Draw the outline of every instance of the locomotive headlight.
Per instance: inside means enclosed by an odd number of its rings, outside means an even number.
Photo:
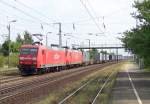
[[[24,60],[24,57],[21,57],[18,59],[23,60]]]
[[[23,64],[22,60],[21,62],[20,60],[20,64]]]
[[[33,61],[37,61],[35,60],[38,58],[34,57],[32,59]]]
[[[33,64],[37,64],[37,61],[36,63],[37,59],[38,58],[34,57],[32,58]]]

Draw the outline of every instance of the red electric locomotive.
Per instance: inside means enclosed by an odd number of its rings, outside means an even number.
[[[20,50],[19,61],[19,69],[22,75],[42,73],[49,71],[55,71],[63,69],[67,67],[75,66],[80,65],[82,64],[83,60],[83,56],[81,51],[75,50],[65,49],[67,48],[61,49],[57,49],[48,48],[37,42],[33,43],[35,44],[29,45],[22,45]]]

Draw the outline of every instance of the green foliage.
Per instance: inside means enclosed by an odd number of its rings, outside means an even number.
[[[12,53],[14,54],[10,54],[10,66],[12,67],[16,67],[18,64],[19,59],[18,56],[20,54],[16,53]],[[1,67],[5,65],[8,65],[8,56],[6,56],[0,55],[0,64],[3,64],[1,65],[0,66]]]
[[[33,40],[31,34],[27,31],[25,31],[24,34],[24,39],[23,43],[26,44],[32,44],[33,42]]]
[[[10,53],[14,53],[19,52],[19,47],[20,49],[21,44],[17,42],[11,42],[10,40],[10,42],[8,40],[6,41],[2,44],[2,47],[1,52],[2,52],[4,56],[8,56],[9,48],[9,43],[10,43]]]
[[[17,66],[18,62],[18,56],[19,50],[22,44],[29,44],[33,43],[33,40],[31,35],[28,31],[24,31],[23,36],[24,34],[24,39],[21,38],[21,34],[18,34],[18,35],[15,41],[10,41],[6,40],[1,46],[0,44],[0,67],[1,67],[8,64],[9,47],[9,43],[10,45],[10,66],[15,67]]]
[[[107,54],[107,51],[101,51],[101,53],[106,54]]]
[[[2,54],[2,45],[0,43],[0,54]]]
[[[145,0],[142,2],[137,2],[139,1],[135,2],[135,3],[134,7],[137,8],[139,13],[136,17],[138,19],[142,22],[144,23],[148,23],[149,25],[150,21],[150,1],[149,0]]]
[[[138,9],[138,15],[134,16],[134,17],[140,21],[140,25],[135,28],[134,28],[129,31],[124,32],[124,37],[121,39],[124,44],[124,46],[134,53],[138,55],[138,57],[142,58],[143,60],[144,58],[144,62],[146,66],[150,66],[150,54],[149,56],[150,50],[150,10],[149,12],[150,8],[150,2],[149,0],[145,0],[141,3],[137,2],[135,2],[135,6],[134,7]]]
[[[11,55],[10,56],[10,66],[13,67],[17,67],[19,59],[18,56],[20,54],[16,53]]]
[[[4,56],[0,55],[0,67],[3,67],[4,63]]]
[[[22,39],[20,34],[18,34],[16,40],[17,43],[23,44],[23,41],[25,40]]]
[[[8,56],[9,44],[10,43],[7,39],[2,45],[2,52],[4,56]]]
[[[97,49],[94,49],[90,50],[90,59],[93,59],[94,57],[98,52],[98,50]]]
[[[18,53],[20,48],[22,44],[29,44],[33,43],[33,40],[29,32],[27,31],[25,31],[23,35],[24,35],[24,39],[22,39],[20,34],[18,34],[18,35],[15,42],[10,41],[6,40],[2,45],[1,52],[2,52],[4,56],[8,56],[9,50],[9,42],[10,44],[10,53]]]

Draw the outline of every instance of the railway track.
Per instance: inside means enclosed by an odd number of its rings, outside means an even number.
[[[65,73],[61,72],[57,75],[56,76],[54,75],[49,74],[40,76],[39,77],[35,76],[31,78],[33,79],[26,82],[24,81],[19,81],[21,82],[15,85],[6,86],[0,89],[0,104],[14,104],[19,103],[23,104],[28,102],[35,98],[40,97],[37,95],[45,95],[49,93],[49,89],[53,89],[55,86],[55,85],[63,83],[66,80],[70,80],[75,77],[82,74],[89,73],[96,70],[97,69],[108,65],[114,63],[105,63],[107,64],[95,65],[86,67],[82,67],[74,70],[69,70]],[[84,69],[86,70],[83,70]]]
[[[0,71],[0,76],[18,76],[19,75],[18,70],[17,68],[13,68],[10,70],[6,69],[2,71]]]
[[[50,75],[46,76],[39,76],[42,78],[38,78],[38,76],[34,76],[30,78],[32,78],[32,80],[28,79],[28,81],[26,80],[27,81],[26,83],[23,79],[23,81],[18,81],[20,82],[15,85],[9,84],[12,86],[5,86],[7,85],[2,86],[2,88],[0,90],[0,97],[3,97],[9,95],[17,90],[17,91],[22,90],[24,90],[33,86],[36,86],[40,84],[47,83],[47,82],[52,80],[57,79],[62,76],[66,76],[67,74],[74,73],[84,70],[82,69],[78,70],[70,71],[70,73],[62,73],[57,76],[52,75],[48,76]]]
[[[10,79],[15,77],[17,76],[10,76],[0,75],[0,80],[5,80]],[[20,76],[19,74],[18,76]]]
[[[28,78],[27,76],[27,78],[23,80],[19,80],[18,82],[13,82],[6,84],[1,84],[0,95],[0,97],[2,97],[10,94],[10,92],[15,92],[17,90],[22,90],[24,87],[25,89],[33,85],[35,85],[33,86],[37,85],[41,83],[44,83],[50,80],[53,80],[62,76],[64,76],[68,74],[73,73],[80,71],[81,71],[86,68],[83,67],[77,70],[75,69],[76,70],[71,70],[67,71],[67,73],[60,72],[60,73],[56,75],[56,73],[52,73],[49,75],[50,74],[40,76],[36,75],[35,76],[31,76]],[[90,68],[92,67],[87,67]]]
[[[98,99],[98,97],[102,92],[106,85],[109,81],[110,79],[116,72],[112,72],[108,77],[109,78],[105,79],[105,81],[102,86],[97,93],[93,100],[91,104],[95,104],[97,99]]]
[[[19,76],[4,76],[0,78],[0,84],[6,84],[4,83],[14,82],[15,81],[24,79],[24,77],[22,77],[18,75]]]
[[[108,72],[106,77],[100,78],[98,78],[92,79],[88,81],[82,85],[77,89],[73,92],[71,93],[63,99],[57,103],[60,104],[65,104],[63,103],[69,104],[70,103],[69,99],[70,100],[75,96],[79,95],[82,90],[89,85],[93,84],[91,83],[98,79],[99,84],[97,85],[101,87],[96,87],[99,89],[96,94],[95,97],[91,98],[94,99],[88,103],[91,104],[95,104],[96,101],[98,97],[101,93],[105,87],[106,85],[110,80],[110,78],[117,72],[110,72],[112,73]],[[107,69],[102,69],[104,70],[100,70],[103,71]]]

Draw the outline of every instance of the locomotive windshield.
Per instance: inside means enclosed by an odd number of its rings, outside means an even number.
[[[37,48],[21,48],[20,54],[23,55],[36,55],[38,50]]]

